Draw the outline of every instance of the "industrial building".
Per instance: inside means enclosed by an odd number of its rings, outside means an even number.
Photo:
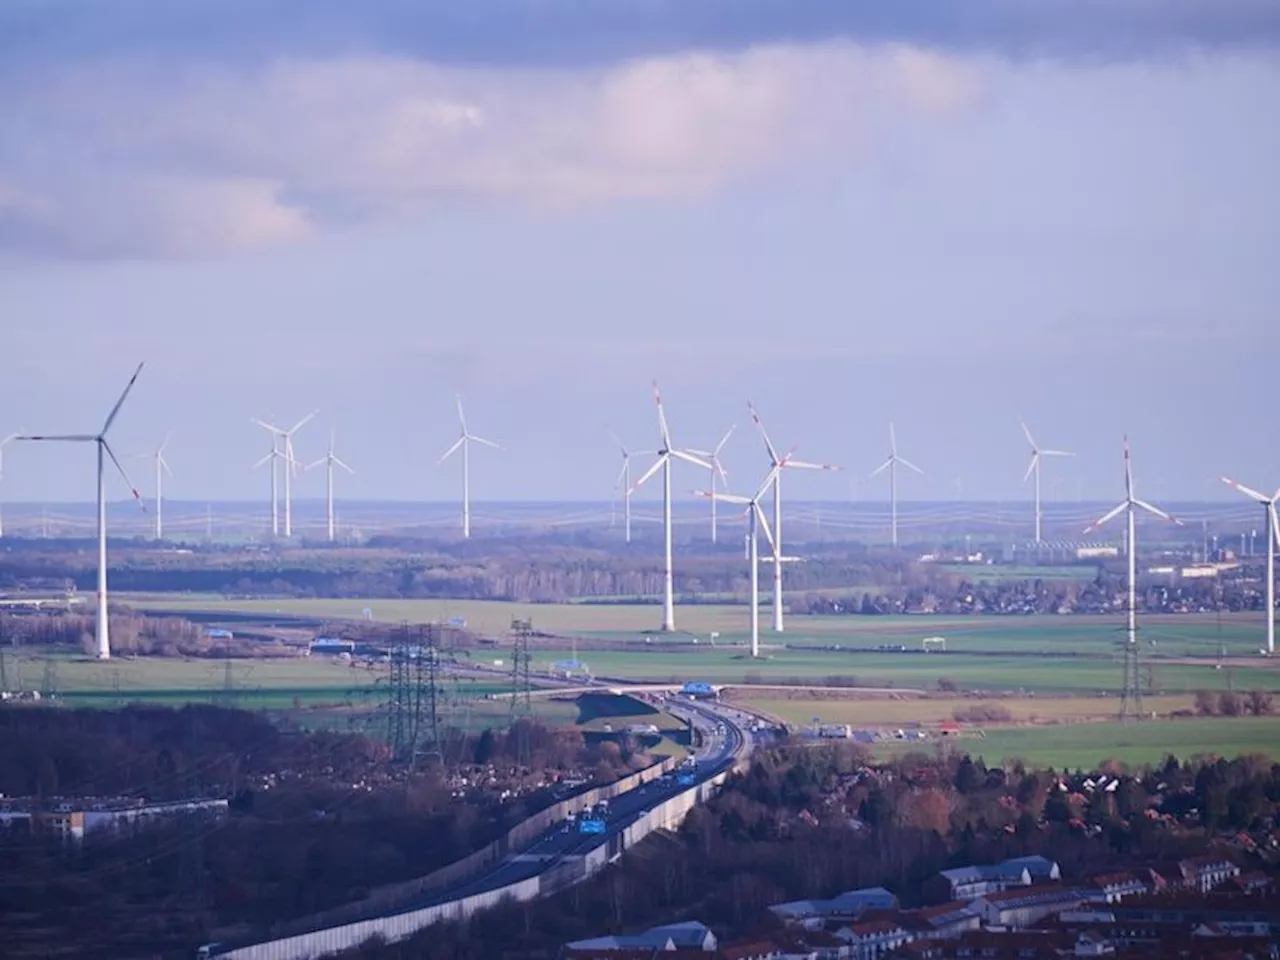
[[[141,826],[158,818],[195,815],[225,816],[228,811],[228,801],[224,799],[198,799],[157,803],[125,798],[102,799],[98,798],[59,799],[41,803],[31,799],[0,799],[0,829],[24,828],[34,831],[47,831],[66,840],[82,840],[87,834],[104,830]]]

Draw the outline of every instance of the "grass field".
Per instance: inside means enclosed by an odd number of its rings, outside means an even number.
[[[742,605],[690,605],[677,608],[678,635],[667,637],[657,631],[661,608],[655,604],[540,604],[466,600],[364,600],[356,599],[246,600],[197,595],[125,596],[121,600],[143,609],[305,616],[321,619],[360,619],[366,607],[377,620],[423,622],[464,616],[470,629],[489,636],[506,636],[513,618],[530,619],[539,631],[604,639],[633,639],[639,635],[649,636],[656,642],[689,643],[695,637],[705,644],[713,632],[720,634],[719,643],[743,643],[747,636],[747,608]],[[791,615],[785,636],[766,635],[770,642],[864,646],[893,642],[917,649],[923,636],[945,636],[950,650],[1089,653],[1114,650],[1123,635],[1123,616],[825,616]],[[1232,656],[1252,655],[1261,646],[1265,630],[1261,613],[1232,615],[1153,615],[1141,619],[1142,636],[1160,656],[1216,656],[1220,649]]]
[[[1214,718],[1187,720],[1161,720],[1127,724],[1117,722],[1072,724],[1053,727],[1012,727],[987,731],[986,740],[965,740],[959,745],[971,754],[983,756],[988,764],[1021,758],[1030,765],[1089,770],[1110,758],[1130,766],[1159,763],[1170,753],[1183,760],[1198,755],[1209,754],[1227,757],[1255,753],[1280,755],[1280,718]]]
[[[896,726],[913,723],[931,724],[952,719],[956,710],[973,707],[976,703],[991,702],[1007,709],[1016,721],[1032,722],[1075,721],[1115,718],[1120,703],[1116,697],[1056,697],[1010,698],[988,701],[959,697],[941,697],[894,699],[882,697],[859,699],[787,699],[774,696],[753,696],[748,689],[735,688],[730,699],[769,713],[791,724],[802,725],[810,724],[816,716],[823,723],[845,723],[865,727]],[[1144,709],[1164,716],[1177,709],[1190,709],[1194,703],[1189,696],[1144,697]]]

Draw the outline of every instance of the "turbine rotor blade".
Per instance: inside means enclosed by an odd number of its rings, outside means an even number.
[[[472,435],[467,435],[466,439],[494,449],[501,449],[501,447],[496,443],[480,437]]]
[[[924,471],[906,459],[899,457],[897,457],[898,462],[919,474],[923,476],[924,475]]]
[[[736,423],[731,425],[714,449],[713,454],[718,455],[732,435],[736,428]]]
[[[896,449],[896,433],[893,421],[889,422],[889,430],[891,453],[891,459],[897,456]]]
[[[272,434],[278,436],[284,435],[285,431],[278,427],[256,418],[250,418],[250,422],[257,425]]]
[[[138,490],[133,484],[114,452],[104,438],[100,439],[99,442],[111,460],[115,465],[119,473],[129,488],[135,500],[144,513],[147,513],[145,503]]]
[[[620,439],[611,428],[607,432],[612,439],[618,446],[625,460],[629,455],[627,449]]]
[[[130,379],[120,397],[108,415],[101,431],[101,435],[105,436],[138,378],[140,374],[144,364],[140,363]]]
[[[1280,547],[1280,510],[1277,509],[1276,503],[1274,500],[1269,506],[1270,517],[1272,522],[1273,531],[1278,549]],[[1280,490],[1277,490],[1277,497],[1280,497]]]
[[[1083,533],[1089,533],[1094,531],[1104,525],[1131,505],[1127,500],[1117,506],[1084,529]]]
[[[296,423],[290,430],[286,431],[289,436],[295,433],[318,414],[319,410],[313,410]]]
[[[712,469],[712,464],[691,454],[688,450],[670,450],[668,455],[703,468],[708,470]]]
[[[456,395],[455,400],[461,428],[464,435],[465,435],[467,431],[463,407],[460,395]]]
[[[1269,498],[1260,492],[1244,485],[1230,478],[1224,476],[1221,478],[1224,483],[1232,487],[1243,494],[1256,500],[1262,503],[1267,503],[1273,498]]]
[[[1023,482],[1025,483],[1031,477],[1039,462],[1040,454],[1037,450],[1033,454],[1028,467],[1024,475]]]
[[[41,435],[19,436],[14,439],[20,441],[46,441],[69,442],[90,442],[95,441],[99,438],[94,435],[77,434],[75,435]]]
[[[464,436],[457,439],[437,461],[437,465],[442,464],[460,448],[465,443],[467,438]]]
[[[1071,457],[1075,456],[1074,452],[1053,449],[1039,450],[1040,456],[1048,456]]]
[[[661,437],[664,450],[669,450],[671,446],[668,424],[665,415],[664,407],[657,382],[653,381],[653,386],[655,401],[657,408],[659,420]]]
[[[753,404],[749,401],[748,406],[749,413],[759,432],[766,447],[770,460],[771,465],[779,463],[779,459],[776,450],[771,441],[756,409]]]
[[[741,505],[750,505],[753,501],[749,498],[741,495],[725,493],[718,491],[714,492],[695,490],[691,492],[696,496],[706,499],[716,500],[716,501]]]
[[[333,463],[346,471],[350,474],[354,475],[355,473],[354,469],[348,465],[338,457],[332,456],[331,458]]]
[[[1136,506],[1154,515],[1172,522],[1180,526],[1185,525],[1181,520],[1145,501],[1136,498],[1132,503]]]
[[[788,456],[783,461],[780,466],[785,468],[806,469],[824,471],[839,471],[843,468],[837,465],[821,464],[796,460]]]
[[[758,501],[753,501],[750,508],[755,511],[758,527],[763,533],[766,541],[769,547],[769,554],[775,557],[778,555],[778,550],[773,536],[769,526],[765,512]]]
[[[1038,449],[1026,423],[1020,420],[1019,423],[1026,439],[1033,452],[1038,452]]]
[[[653,464],[642,475],[631,487],[631,492],[633,492],[654,475],[669,459],[669,454],[660,454]]]
[[[895,457],[890,457],[870,474],[869,473],[869,478],[873,478],[889,468],[895,461]]]

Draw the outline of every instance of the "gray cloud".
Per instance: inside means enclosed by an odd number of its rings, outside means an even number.
[[[1033,55],[1139,58],[1185,48],[1274,46],[1280,37],[1280,7],[1271,0],[904,0],[877,3],[824,0],[487,0],[482,4],[437,0],[383,0],[374,4],[336,0],[98,0],[90,5],[74,0],[12,0],[0,7],[0,62],[109,55],[320,56],[377,51],[458,64],[499,65],[601,64],[635,56],[663,55],[690,49],[734,49],[753,44],[841,39],[863,42],[899,42],[969,52]]]
[[[106,60],[39,68],[8,101],[13,122],[0,130],[0,249],[67,257],[178,257],[247,249],[295,240],[332,225],[412,217],[433,201],[456,196],[552,208],[576,207],[605,200],[699,195],[808,151],[855,145],[877,108],[928,117],[961,109],[980,93],[980,74],[969,64],[906,47],[867,48],[841,43],[757,47],[735,53],[692,53],[632,60],[606,67],[546,70],[451,67],[399,56],[281,59],[264,64]]]

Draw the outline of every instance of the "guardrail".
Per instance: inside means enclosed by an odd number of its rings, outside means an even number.
[[[374,937],[390,942],[400,940],[441,921],[466,919],[477,911],[494,907],[506,900],[525,901],[553,893],[585,880],[657,829],[676,829],[693,807],[711,797],[730,775],[749,764],[750,740],[742,736],[729,768],[650,808],[611,840],[578,857],[566,858],[542,874],[482,893],[417,909],[405,908],[371,917],[367,915],[374,906],[372,897],[286,926],[295,928],[305,923],[310,929],[287,933],[282,926],[271,939],[210,954],[226,960],[310,960],[358,947]],[[677,764],[673,757],[617,781],[561,801],[523,821],[485,850],[410,883],[381,888],[387,898],[401,901],[432,892],[431,882],[443,877],[457,883],[460,866],[496,846],[527,842],[572,812],[655,779]],[[477,861],[481,867],[502,858],[505,854]],[[322,921],[332,921],[320,928],[315,926]]]
[[[587,790],[553,804],[531,815],[509,829],[507,833],[469,855],[421,877],[372,889],[361,899],[304,917],[274,925],[261,934],[265,938],[289,938],[317,930],[375,918],[406,907],[413,902],[476,878],[489,866],[498,864],[509,855],[521,852],[539,835],[574,812],[592,807],[602,799],[609,799],[660,777],[675,766],[677,761],[670,757],[609,784]],[[245,931],[228,931],[222,939],[234,940],[254,935]],[[219,956],[240,956],[234,952]]]
[[[616,845],[602,844],[581,857],[567,859],[543,874],[499,888],[445,903],[320,929],[237,948],[216,954],[221,960],[310,960],[358,947],[375,937],[387,942],[401,940],[438,922],[463,920],[480,910],[495,907],[505,900],[526,901],[561,890],[585,880],[605,867],[608,862],[658,829],[675,829],[694,806],[710,797],[741,763],[741,758],[734,766],[656,805],[623,830]]]

